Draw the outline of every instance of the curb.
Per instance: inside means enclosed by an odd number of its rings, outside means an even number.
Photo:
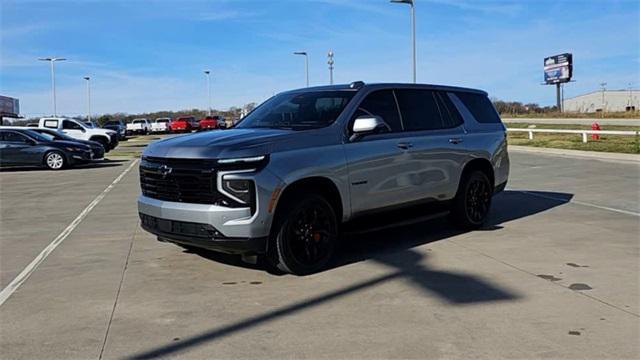
[[[528,146],[508,145],[508,151],[524,152],[571,157],[588,158],[602,160],[631,162],[636,163],[640,163],[640,155],[634,154],[587,151],[565,149],[547,148],[536,147]]]

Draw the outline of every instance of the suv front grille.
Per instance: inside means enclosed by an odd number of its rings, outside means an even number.
[[[140,166],[140,181],[142,194],[148,197],[160,200],[176,202],[208,204],[234,207],[241,206],[218,192],[216,184],[216,162],[211,160],[183,159],[171,159],[146,157],[142,160]]]

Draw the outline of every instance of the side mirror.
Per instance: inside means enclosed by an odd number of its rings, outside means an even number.
[[[354,141],[366,135],[377,133],[384,131],[388,131],[392,130],[389,127],[380,116],[363,115],[355,119],[352,130],[353,134],[349,140]]]
[[[31,139],[27,139],[26,141],[28,145],[33,146],[37,144],[37,142],[35,140]]]

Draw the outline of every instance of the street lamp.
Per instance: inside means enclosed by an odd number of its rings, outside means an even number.
[[[49,61],[50,63],[51,72],[52,92],[52,97],[53,115],[57,117],[56,101],[56,97],[55,76],[55,68],[54,63],[57,61],[63,61],[68,59],[62,58],[57,58],[53,57],[55,58],[40,58],[37,60],[44,61]]]
[[[416,42],[415,19],[415,15],[414,0],[390,0],[391,3],[396,3],[409,4],[410,6],[411,20],[412,34],[413,68],[413,83],[416,83]]]
[[[207,85],[207,89],[208,109],[208,115],[210,116],[212,115],[211,100],[211,96],[210,77],[210,70],[204,70],[204,74],[206,75]]]
[[[88,76],[83,76],[84,80],[86,80],[87,88],[87,96],[88,112],[87,117],[88,121],[91,121],[91,98],[90,81],[90,77]]]
[[[297,51],[292,54],[297,55],[301,55],[305,57],[305,64],[306,82],[306,86],[309,87],[309,77],[308,60],[308,56],[307,52],[301,51]]]
[[[329,50],[328,55],[328,60],[327,62],[329,66],[330,78],[330,85],[333,85],[333,79],[334,59],[333,61],[334,54],[332,50]]]

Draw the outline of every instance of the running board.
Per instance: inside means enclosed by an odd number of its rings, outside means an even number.
[[[406,226],[428,221],[448,215],[451,211],[442,211],[434,213],[402,220],[374,226],[364,227],[360,230],[360,226],[351,226],[347,225],[347,229],[342,232],[345,234],[355,235],[358,234],[364,234],[388,229]]]

